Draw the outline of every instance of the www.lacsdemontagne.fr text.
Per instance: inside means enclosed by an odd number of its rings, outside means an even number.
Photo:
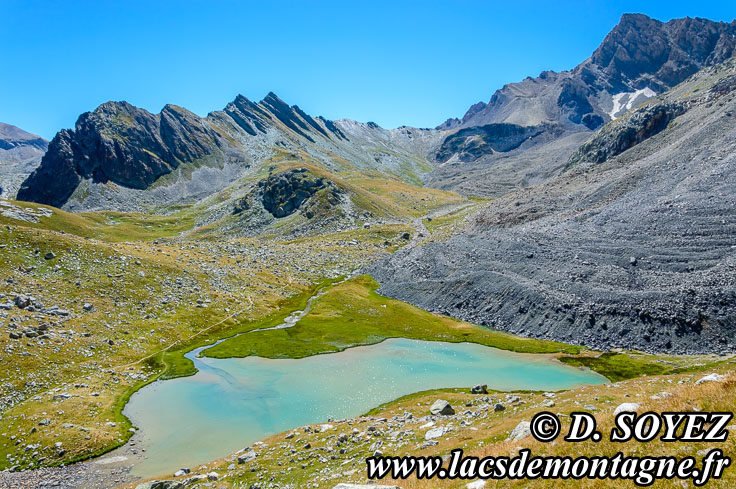
[[[403,479],[413,476],[419,479],[458,479],[463,480],[486,479],[553,479],[566,480],[595,479],[630,480],[640,486],[649,486],[657,480],[666,479],[692,480],[694,485],[702,486],[712,479],[719,479],[732,460],[724,456],[722,450],[714,449],[702,458],[702,469],[696,469],[697,460],[693,457],[678,458],[673,456],[655,457],[642,457],[626,456],[620,452],[611,457],[600,456],[588,457],[534,457],[529,449],[522,449],[516,457],[463,457],[463,450],[452,450],[448,466],[444,469],[442,457],[371,457],[366,460],[369,479],[380,479],[384,478]]]

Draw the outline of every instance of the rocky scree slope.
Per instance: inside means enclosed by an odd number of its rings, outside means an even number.
[[[36,135],[27,132],[15,126],[0,122],[0,195],[4,198],[13,198],[23,181],[38,165],[48,146],[48,141]]]
[[[705,69],[625,120],[614,121],[588,142],[570,170],[544,184],[517,191],[491,203],[473,217],[464,233],[446,242],[401,251],[370,270],[381,284],[380,292],[427,309],[522,335],[553,339],[603,349],[618,347],[670,353],[733,352],[736,346],[736,215],[733,211],[733,196],[736,191],[736,64],[732,61]],[[645,120],[672,106],[688,109],[655,134],[633,146],[627,127]]]
[[[495,92],[488,103],[480,102],[471,107],[462,119],[450,119],[437,129],[460,130],[448,136],[436,156],[441,165],[428,179],[428,184],[437,188],[457,191],[463,194],[496,197],[522,187],[540,183],[564,170],[569,157],[588,136],[590,132],[683,81],[703,67],[723,62],[733,54],[736,43],[736,22],[726,23],[697,18],[675,19],[664,23],[639,14],[625,14],[590,57],[572,70],[559,73],[546,70],[537,77],[510,84]],[[495,134],[504,125],[515,125],[518,133],[531,129],[535,135],[518,148],[500,149],[493,147],[482,134]],[[537,135],[539,128],[544,128],[545,137]]]
[[[232,185],[242,178],[260,172],[277,153],[300,154],[317,161],[329,171],[360,170],[378,171],[400,178],[415,181],[432,168],[433,162],[427,157],[441,141],[441,131],[404,128],[388,131],[373,124],[363,124],[352,121],[330,121],[320,117],[313,118],[296,106],[290,106],[271,92],[261,102],[255,103],[240,95],[221,111],[212,112],[203,118],[182,108],[168,105],[157,115],[123,102],[109,102],[79,117],[74,130],[63,130],[54,137],[39,167],[23,184],[17,199],[52,205],[69,210],[149,210],[168,205],[197,202]]]

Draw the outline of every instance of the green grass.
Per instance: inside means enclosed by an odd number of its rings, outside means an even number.
[[[195,226],[196,212],[190,209],[184,209],[170,215],[155,215],[140,213],[128,213],[107,211],[76,213],[71,213],[58,209],[34,203],[11,201],[11,203],[22,208],[41,209],[49,209],[54,213],[49,217],[40,217],[38,223],[25,222],[5,217],[0,215],[0,224],[20,226],[37,229],[42,229],[74,235],[80,237],[97,239],[110,243],[144,241],[151,241],[156,239],[177,236],[186,231],[190,230]]]
[[[304,293],[286,298],[279,303],[277,312],[259,320],[238,322],[235,318],[222,323],[222,325],[196,337],[189,341],[165,350],[145,361],[149,366],[164,369],[159,379],[164,380],[194,375],[197,371],[192,361],[185,357],[186,354],[197,348],[213,343],[225,334],[231,337],[257,329],[272,327],[282,323],[292,311],[304,309],[308,300],[313,295],[321,288],[330,286],[331,280],[323,280],[311,287]]]
[[[556,342],[521,338],[429,313],[405,303],[383,297],[375,292],[379,284],[369,276],[364,275],[331,288],[327,293],[313,302],[312,311],[292,328],[257,332],[232,338],[202,352],[206,356],[216,358],[247,357],[252,355],[270,358],[301,358],[317,354],[336,352],[355,346],[374,344],[389,338],[404,338],[420,340],[455,342],[471,342],[511,351],[529,353],[579,353],[579,347]]]
[[[563,356],[558,359],[567,365],[590,368],[615,382],[638,377],[700,371],[718,366],[726,360],[714,361],[712,357],[694,357],[660,356],[635,353],[623,353],[608,352],[595,356]]]

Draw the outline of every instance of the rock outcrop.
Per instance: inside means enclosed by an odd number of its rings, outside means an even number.
[[[298,168],[279,173],[270,175],[269,178],[260,183],[263,207],[275,217],[280,218],[291,215],[299,209],[310,199],[323,190],[326,205],[335,205],[339,203],[340,193],[336,186],[331,182],[323,178],[316,176],[305,168]],[[307,213],[308,218],[314,217],[314,213]]]
[[[436,155],[436,159],[443,163],[455,156],[462,162],[475,161],[483,156],[495,153],[504,153],[518,148],[524,143],[538,140],[543,135],[547,138],[555,137],[563,131],[559,125],[546,124],[538,126],[523,126],[503,123],[505,124],[492,124],[462,129],[447,137],[443,142]]]
[[[124,102],[107,102],[92,112],[83,114],[78,120],[74,130],[64,130],[58,133],[51,142],[39,168],[24,182],[18,193],[18,199],[37,202],[59,207],[65,203],[84,178],[103,183],[109,182],[135,189],[144,189],[150,186],[160,177],[171,172],[179,166],[218,153],[222,155],[226,142],[207,121],[184,109],[168,104],[160,113],[155,115]]]
[[[657,134],[666,128],[670,122],[687,110],[686,103],[676,102],[664,102],[648,105],[622,118],[615,121],[598,132],[570,156],[567,166],[569,168],[581,163],[601,163],[620,154],[647,139]]]

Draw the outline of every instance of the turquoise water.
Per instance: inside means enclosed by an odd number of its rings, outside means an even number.
[[[326,422],[330,416],[337,419],[361,415],[380,404],[410,393],[433,388],[467,386],[479,383],[501,390],[520,389],[556,390],[584,383],[604,383],[605,379],[599,375],[551,361],[548,357],[514,353],[469,343],[458,344],[397,339],[390,339],[379,344],[349,349],[339,353],[320,355],[294,360],[277,360],[252,357],[237,359],[197,358],[196,351],[189,354],[199,371],[195,376],[153,383],[133,395],[124,412],[142,431],[138,446],[146,449],[145,458],[136,464],[132,472],[141,476],[153,476],[170,473],[182,467],[192,467],[227,455],[263,438],[298,426]]]

